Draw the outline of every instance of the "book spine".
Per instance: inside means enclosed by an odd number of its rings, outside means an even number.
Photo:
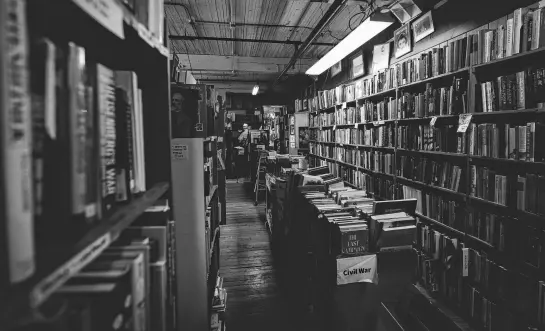
[[[114,206],[116,193],[116,128],[115,105],[115,98],[114,75],[112,70],[100,64],[97,69],[97,95],[99,110],[100,137],[101,141],[100,144],[102,188],[102,199],[103,211],[108,211]]]
[[[514,35],[514,19],[510,17],[507,21],[506,26],[506,35],[505,56],[507,57],[513,55]]]
[[[5,74],[0,75],[0,101],[2,109],[0,125],[2,144],[1,152],[2,182],[2,222],[5,227],[5,237],[0,239],[7,243],[7,272],[0,272],[0,286],[4,283],[3,278],[7,278],[12,283],[17,283],[29,278],[35,271],[34,250],[32,171],[31,145],[32,141],[28,62],[28,46],[26,24],[26,1],[20,0],[5,0],[0,3],[0,58],[1,71]]]
[[[69,115],[70,164],[71,180],[71,208],[72,216],[78,219],[84,217],[87,197],[86,186],[86,138],[86,128],[85,86],[85,50],[73,43],[69,43],[69,98],[70,102]]]

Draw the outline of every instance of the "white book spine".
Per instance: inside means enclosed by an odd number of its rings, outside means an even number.
[[[514,32],[513,43],[513,54],[517,54],[520,53],[520,48],[521,36],[523,21],[522,9],[521,8],[514,10],[514,26],[513,28]]]
[[[497,58],[500,59],[504,57],[505,55],[505,27],[504,25],[500,25],[498,29],[498,51]]]
[[[513,43],[514,33],[513,18],[511,18],[507,20],[506,27],[506,36],[505,55],[507,57],[513,55]]]
[[[28,62],[28,45],[26,25],[26,1],[20,0],[3,0],[0,4],[0,60],[1,71],[5,74],[0,75],[0,102],[2,107],[0,125],[2,145],[1,151],[2,157],[4,201],[1,203],[5,213],[0,221],[6,223],[6,237],[0,240],[7,240],[9,280],[13,283],[21,282],[32,275],[35,269],[34,252],[32,175],[31,143],[32,141]]]

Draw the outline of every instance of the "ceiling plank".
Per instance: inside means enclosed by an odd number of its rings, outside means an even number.
[[[195,71],[243,71],[259,73],[277,73],[283,70],[286,64],[289,62],[290,58],[266,58],[260,57],[238,56],[206,55],[193,55],[179,54],[178,57],[183,68]],[[299,59],[294,69],[292,67],[288,73],[305,72],[317,60],[308,59]]]
[[[191,68],[194,71],[243,71],[261,73],[276,73],[282,71],[287,63],[289,63],[290,58],[269,58],[255,57],[233,56],[209,55],[191,55],[179,54],[178,56],[183,67],[187,69]],[[300,59],[295,66],[287,73],[294,73],[306,71],[316,60],[311,59]]]

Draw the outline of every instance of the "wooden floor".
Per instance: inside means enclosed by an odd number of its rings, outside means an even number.
[[[272,255],[270,241],[265,222],[264,202],[254,206],[249,185],[230,181],[227,185],[227,224],[221,227],[220,253],[220,273],[224,278],[224,286],[227,291],[227,309],[226,326],[229,331],[252,331],[293,330],[289,316],[287,301],[279,288],[277,274]]]

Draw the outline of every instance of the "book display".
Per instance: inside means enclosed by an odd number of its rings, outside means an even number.
[[[287,207],[287,236],[283,242],[289,252],[281,258],[286,264],[286,279],[289,283],[290,300],[294,314],[302,314],[309,309],[315,312],[325,330],[354,329],[358,325],[375,325],[379,298],[399,293],[400,283],[410,281],[414,266],[413,259],[407,258],[416,229],[414,213],[416,199],[389,201],[384,206],[369,196],[368,192],[346,186],[344,180],[329,172],[327,165],[310,169],[306,172],[293,174],[287,181],[287,186],[296,185],[288,192]],[[376,263],[382,259],[394,264],[394,269],[388,264]],[[401,251],[401,255],[391,255],[387,251]],[[407,261],[411,264],[412,268],[406,268]],[[396,277],[400,273],[408,277]],[[402,256],[404,262],[396,261]],[[377,278],[380,273],[382,284]]]
[[[174,227],[170,209],[170,136],[168,50],[164,42],[163,1],[109,1],[93,4],[87,1],[57,1],[53,3],[30,0],[2,0],[0,4],[0,65],[1,143],[0,262],[0,329],[6,330],[170,330],[176,326],[175,304]]]
[[[403,58],[382,72],[324,91],[318,91],[308,99],[310,133],[309,166],[324,166],[347,185],[365,190],[376,200],[416,199],[417,228],[413,246],[418,265],[414,276],[418,283],[412,292],[432,298],[437,306],[448,305],[475,330],[540,330],[544,328],[543,273],[545,174],[545,124],[543,61],[544,8],[541,2],[526,8],[519,8],[489,24]]]

